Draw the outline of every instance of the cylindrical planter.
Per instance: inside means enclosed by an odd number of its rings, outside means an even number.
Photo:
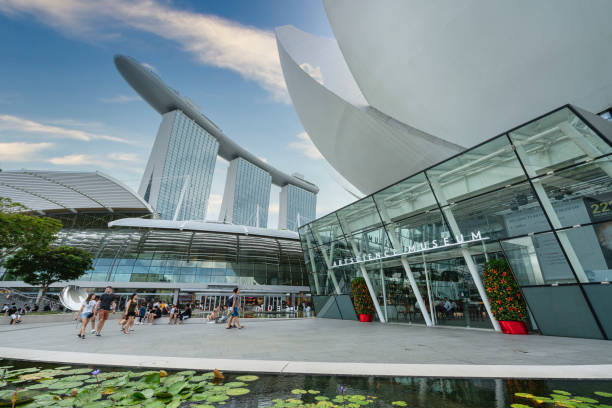
[[[359,321],[362,322],[372,322],[373,318],[373,315],[371,314],[359,314]]]
[[[503,334],[510,334],[527,335],[527,328],[525,323],[521,321],[499,321]]]

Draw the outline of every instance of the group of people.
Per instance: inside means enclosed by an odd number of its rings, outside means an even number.
[[[20,323],[22,322],[21,317],[26,313],[30,311],[25,309],[30,307],[26,305],[26,308],[18,308],[15,303],[10,304],[12,305],[6,304],[3,305],[2,312],[4,316],[9,316],[11,325]]]
[[[190,304],[183,308],[177,304],[166,304],[158,301],[152,304],[139,303],[138,294],[133,293],[126,302],[122,317],[119,321],[119,324],[123,333],[128,335],[136,323],[136,318],[138,318],[138,324],[142,324],[148,323],[153,324],[155,320],[165,315],[169,315],[169,324],[181,324],[192,316],[192,309]],[[84,339],[88,324],[91,324],[91,333],[101,337],[101,332],[105,322],[108,318],[110,313],[115,313],[117,296],[113,294],[112,286],[107,286],[104,292],[100,297],[91,292],[83,302],[75,319],[81,318],[82,325],[78,335],[79,338]],[[96,329],[96,317],[99,322]]]
[[[97,296],[91,292],[83,302],[79,311],[78,316],[75,317],[75,321],[80,315],[82,324],[78,337],[84,339],[88,323],[91,321],[91,334],[94,334],[99,337],[106,321],[112,311],[114,313],[116,305],[115,297],[111,286],[107,286],[104,293],[100,296]],[[98,320],[97,329],[95,324],[96,316]]]

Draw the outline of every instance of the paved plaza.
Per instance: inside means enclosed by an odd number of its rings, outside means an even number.
[[[176,368],[220,368],[233,371],[292,372],[331,374],[414,375],[428,376],[566,378],[612,378],[612,342],[607,341],[541,336],[510,336],[483,330],[471,330],[452,328],[432,328],[416,325],[365,323],[326,319],[244,319],[245,329],[226,330],[224,325],[200,323],[200,318],[184,326],[155,325],[136,326],[130,335],[121,334],[116,321],[109,321],[101,338],[89,335],[84,341],[76,337],[77,327],[74,323],[56,323],[9,326],[0,326],[0,357],[78,363]]]

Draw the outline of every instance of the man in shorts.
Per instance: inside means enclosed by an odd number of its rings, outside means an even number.
[[[240,301],[239,296],[240,292],[239,288],[235,288],[232,295],[229,300],[231,306],[230,309],[231,316],[228,321],[228,325],[226,329],[232,329],[232,324],[236,325],[238,329],[242,329],[244,327],[239,324],[239,315]]]
[[[111,311],[111,309],[114,314],[116,304],[115,300],[116,296],[113,295],[113,291],[111,286],[107,286],[104,293],[100,296],[98,316],[98,324],[96,336],[101,336],[101,331],[103,327],[105,322],[108,318]]]

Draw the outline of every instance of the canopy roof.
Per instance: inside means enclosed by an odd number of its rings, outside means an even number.
[[[119,210],[124,211],[128,210],[138,212],[153,213],[152,208],[134,191],[119,181],[101,172],[46,171],[25,170],[0,172],[0,196],[9,198],[24,205],[31,211],[36,211],[40,213],[68,211],[72,212],[103,211],[114,212]]]

